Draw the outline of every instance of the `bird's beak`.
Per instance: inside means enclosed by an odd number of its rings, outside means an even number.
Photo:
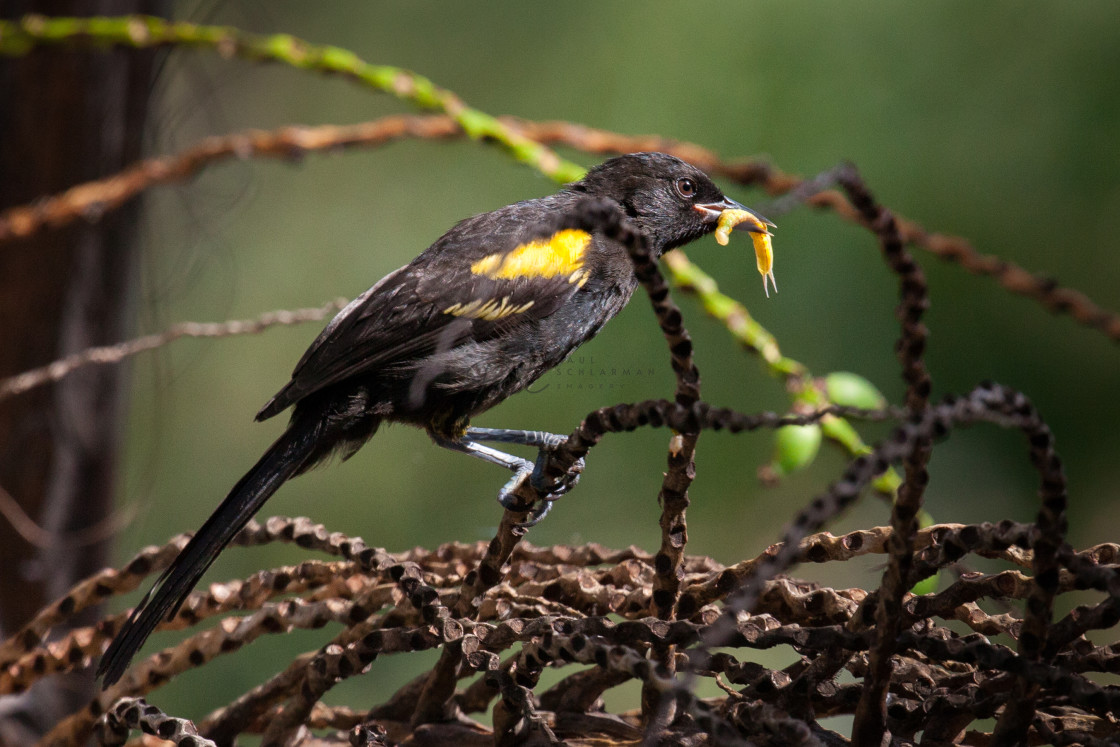
[[[749,220],[745,221],[747,230],[756,233],[770,234],[768,228],[775,227],[773,223],[756,212],[733,200],[725,197],[721,202],[695,204],[693,208],[702,215],[706,222],[717,223],[722,212],[729,209],[741,210],[746,212],[755,218],[754,222]]]

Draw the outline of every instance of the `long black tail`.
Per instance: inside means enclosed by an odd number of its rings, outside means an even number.
[[[120,678],[132,658],[161,620],[174,614],[201,577],[222,550],[284,482],[317,460],[321,436],[320,423],[301,423],[296,421],[266,452],[252,469],[241,479],[134,610],[101,659],[97,674],[104,677],[104,687],[110,686]]]

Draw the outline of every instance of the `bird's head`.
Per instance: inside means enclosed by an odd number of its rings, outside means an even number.
[[[676,157],[661,153],[650,152],[629,154],[611,159],[591,169],[583,179],[571,186],[571,190],[613,200],[618,203],[633,222],[646,236],[652,249],[659,254],[690,242],[715,230],[722,212],[729,209],[744,210],[759,218],[757,228],[746,229],[764,231],[769,222],[733,200],[727,198],[704,172]]]

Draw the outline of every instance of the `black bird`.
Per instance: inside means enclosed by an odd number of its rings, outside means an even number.
[[[223,548],[285,481],[336,455],[347,459],[374,434],[383,420],[423,427],[437,444],[505,467],[517,473],[498,496],[503,505],[510,505],[512,488],[527,475],[545,492],[563,492],[569,485],[542,486],[534,463],[483,445],[482,441],[514,443],[538,447],[543,458],[562,438],[542,432],[470,428],[468,420],[536,381],[594,335],[628,303],[637,283],[626,247],[602,234],[572,229],[547,231],[591,198],[617,207],[644,236],[655,256],[712,232],[723,210],[746,208],[727,198],[703,172],[677,158],[659,153],[639,153],[609,159],[557,194],[517,203],[458,223],[409,264],[389,274],[342,310],[315,340],[296,366],[291,379],[255,416],[260,421],[294,407],[287,429],[238,483],[139,604],[107,650],[98,669],[106,688],[117,680],[159,621],[173,614]],[[765,231],[762,221],[748,230]]]

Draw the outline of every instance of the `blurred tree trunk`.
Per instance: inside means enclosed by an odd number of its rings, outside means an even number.
[[[114,366],[82,369],[62,381],[0,403],[0,486],[50,538],[35,547],[0,519],[0,638],[17,631],[36,611],[74,583],[107,564],[110,536],[77,545],[71,533],[96,526],[111,512],[124,408],[125,369]],[[21,204],[119,169],[139,156],[153,73],[154,53],[123,50],[85,52],[43,47],[20,59],[0,59],[0,208]],[[108,215],[99,222],[50,231],[0,247],[0,377],[12,375],[90,346],[120,341],[131,327],[137,208],[133,207]],[[91,673],[0,702],[0,743],[22,743],[92,696]],[[112,15],[128,13],[160,13],[166,9],[164,0],[0,0],[0,16],[11,19],[30,12],[48,15]]]

